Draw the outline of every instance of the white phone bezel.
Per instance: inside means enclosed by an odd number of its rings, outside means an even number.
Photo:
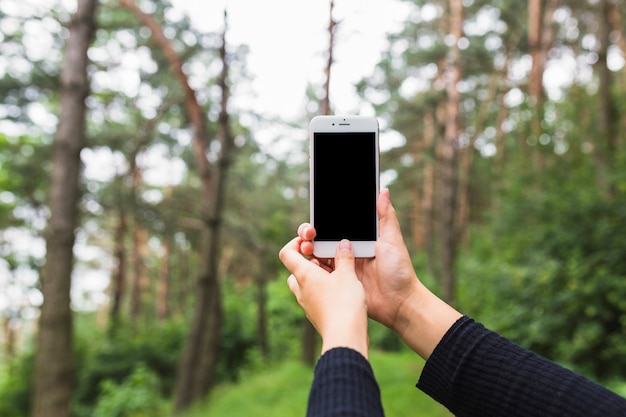
[[[314,204],[314,177],[313,173],[314,161],[313,144],[314,132],[329,133],[375,132],[375,138],[376,154],[375,158],[376,186],[376,200],[378,197],[380,184],[379,165],[379,127],[377,119],[371,116],[337,115],[335,116],[317,116],[312,119],[309,126],[310,186],[310,223],[315,227]],[[334,258],[339,241],[314,241],[314,256],[321,258]],[[376,240],[372,241],[352,241],[355,257],[362,258],[371,258],[375,256],[375,250]],[[377,212],[376,214],[376,233],[377,239],[379,234],[379,220]]]

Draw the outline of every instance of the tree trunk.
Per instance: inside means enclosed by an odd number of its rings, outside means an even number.
[[[174,412],[179,413],[207,394],[213,385],[217,364],[222,313],[220,285],[218,274],[219,247],[223,208],[225,197],[225,186],[226,176],[231,163],[234,140],[230,128],[228,109],[229,91],[227,83],[229,67],[226,52],[226,18],[220,53],[222,64],[222,71],[218,81],[222,92],[220,113],[218,119],[218,138],[220,142],[220,154],[215,165],[211,165],[207,158],[209,142],[206,113],[199,103],[195,92],[190,85],[188,78],[183,69],[183,62],[158,23],[152,16],[145,13],[135,4],[134,0],[120,0],[121,5],[129,10],[143,24],[150,29],[152,37],[157,45],[162,49],[172,72],[178,81],[185,96],[185,106],[193,131],[193,150],[202,187],[202,206],[200,216],[202,222],[201,239],[201,263],[198,279],[198,297],[189,333],[179,366],[174,401]]]
[[[334,35],[336,24],[333,17],[334,1],[332,0],[330,2],[329,16],[328,35],[329,42],[328,49],[327,64],[325,68],[325,73],[324,94],[320,101],[320,113],[323,115],[331,115],[330,92],[330,83],[332,66],[334,61],[333,50],[334,52]],[[305,319],[302,329],[302,342],[301,359],[305,364],[312,365],[314,364],[318,355],[317,347],[318,345],[318,337],[317,332],[310,322]]]
[[[149,278],[145,262],[148,250],[147,246],[148,234],[136,218],[133,223],[132,238],[132,260],[133,264],[132,273],[131,293],[130,318],[133,323],[137,322],[145,312],[145,303],[146,295],[150,285]]]
[[[533,117],[531,121],[530,133],[533,140],[538,142],[542,132],[542,123],[544,116],[545,92],[543,85],[543,81],[545,69],[549,52],[552,46],[554,38],[553,17],[558,5],[559,0],[530,0],[528,7],[528,37],[530,53],[532,60],[532,65],[529,80],[529,94],[532,100],[531,104],[534,108]],[[536,153],[537,158],[534,162],[538,169],[543,170],[545,163],[540,153]]]
[[[529,51],[532,61],[532,65],[529,80],[529,84],[528,88],[530,97],[535,99],[535,106],[543,95],[543,87],[542,83],[543,77],[543,64],[540,59],[540,43],[542,23],[542,6],[543,0],[528,0],[528,43]]]
[[[78,218],[80,163],[80,153],[85,143],[85,100],[89,93],[89,86],[86,69],[88,61],[87,54],[95,29],[96,0],[79,0],[76,12],[69,25],[69,36],[67,40],[60,81],[60,112],[58,129],[54,140],[53,165],[50,196],[50,216],[46,231],[46,262],[43,268],[41,285],[44,299],[41,309],[36,344],[33,397],[31,416],[36,417],[69,417],[74,378],[71,299],[70,294],[73,265],[73,249]]]
[[[607,61],[610,42],[610,31],[611,9],[609,0],[601,0],[598,5],[598,32],[597,36],[600,44],[596,69],[599,81],[598,98],[598,119],[597,123],[598,139],[594,147],[594,157],[596,165],[596,181],[600,190],[610,197],[616,194],[615,182],[611,179],[613,168],[613,159],[617,149],[617,135],[614,128],[615,110],[616,106],[611,95],[612,74]]]
[[[8,359],[14,358],[15,350],[15,332],[12,325],[12,314],[7,315],[3,316],[3,330],[4,352],[4,357]]]
[[[268,358],[270,353],[269,344],[269,340],[267,328],[267,281],[262,273],[258,274],[256,279],[257,285],[257,324],[258,342],[263,358]]]
[[[449,303],[453,303],[455,299],[455,268],[458,244],[458,231],[456,225],[457,198],[458,184],[457,150],[460,133],[459,118],[459,109],[460,97],[457,86],[461,78],[459,59],[460,52],[458,42],[462,35],[462,0],[450,0],[450,33],[455,39],[454,45],[450,46],[446,74],[446,90],[447,94],[445,131],[443,139],[438,147],[438,158],[440,166],[440,206],[438,211],[439,219],[439,233],[440,243],[439,254],[441,261],[441,282],[444,300]]]
[[[489,114],[498,94],[501,81],[505,75],[503,71],[495,71],[491,76],[486,97],[482,102],[478,110],[474,123],[474,134],[470,137],[467,145],[461,154],[458,191],[458,208],[456,224],[456,228],[459,238],[464,242],[469,242],[468,229],[468,225],[470,221],[471,211],[471,188],[470,183],[473,167],[474,157],[476,152],[475,145],[478,135],[484,131],[487,125]]]
[[[412,156],[415,161],[423,161],[422,175],[411,191],[412,206],[411,217],[412,231],[413,241],[416,249],[422,251],[430,246],[432,226],[433,190],[432,175],[433,167],[433,163],[431,159],[424,156],[424,152],[430,152],[434,142],[436,129],[435,122],[435,110],[429,107],[425,107],[423,119],[423,132],[421,140],[416,140],[412,150]]]
[[[221,92],[220,112],[218,118],[217,134],[221,145],[221,151],[215,167],[211,187],[204,206],[202,217],[205,225],[204,230],[203,258],[202,273],[199,280],[201,299],[196,306],[196,314],[179,371],[178,385],[176,389],[175,410],[181,411],[206,395],[213,386],[219,351],[219,338],[222,319],[222,311],[220,285],[218,276],[219,248],[223,210],[226,193],[226,179],[231,164],[234,147],[234,138],[231,131],[228,107],[230,92],[228,85],[229,64],[226,49],[226,40],[227,24],[225,15],[220,54],[222,69],[218,82]],[[203,337],[199,339],[197,332],[201,332]],[[208,316],[203,313],[208,306]],[[205,307],[202,298],[208,301]],[[194,342],[203,340],[199,345]],[[188,392],[184,392],[187,385]],[[206,160],[204,152],[202,156]]]
[[[334,34],[336,23],[333,17],[334,1],[330,0],[330,4],[328,33],[329,37],[329,41],[327,63],[325,71],[324,95],[321,101],[320,111],[322,115],[331,115],[330,96],[330,88],[331,70],[333,62]]]
[[[161,260],[157,285],[156,313],[157,319],[161,321],[167,319],[170,313],[169,303],[170,285],[170,263],[172,239],[168,234],[163,239]]]
[[[124,245],[124,241],[127,230],[127,224],[125,211],[122,207],[118,207],[118,224],[115,230],[114,251],[114,257],[117,261],[117,265],[113,273],[111,281],[112,288],[111,289],[112,296],[111,307],[109,313],[110,324],[109,325],[109,333],[114,334],[119,322],[121,307],[125,290],[126,274],[126,251]]]
[[[608,6],[608,20],[612,32],[617,35],[617,39],[615,42],[622,52],[622,55],[626,57],[626,29],[623,24],[622,14],[624,7],[619,5],[624,3],[619,1],[615,1],[613,2],[609,2]]]

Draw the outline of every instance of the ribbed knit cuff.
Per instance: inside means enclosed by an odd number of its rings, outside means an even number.
[[[352,416],[384,416],[379,389],[372,369],[368,361],[357,351],[347,348],[333,348],[322,355],[315,367],[314,378],[308,402],[307,417]]]

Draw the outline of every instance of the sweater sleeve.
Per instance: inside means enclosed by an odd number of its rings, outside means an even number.
[[[426,363],[417,387],[445,406],[458,417],[483,416],[522,416],[526,417],[573,416],[587,417],[596,416],[626,416],[626,399],[579,375],[516,345],[467,317],[462,317],[450,328]]]
[[[335,348],[328,351],[321,357],[316,365],[308,402],[307,417],[328,417],[332,416],[361,417],[373,417],[384,416],[378,384],[375,379],[373,371],[369,363],[360,353],[348,348]]]

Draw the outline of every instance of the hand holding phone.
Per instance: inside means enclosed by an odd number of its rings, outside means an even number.
[[[349,239],[353,245],[355,257],[369,258],[375,256],[375,244],[378,237],[378,215],[376,209],[376,203],[379,191],[379,134],[378,123],[375,117],[359,116],[317,116],[311,120],[309,132],[310,138],[310,222],[315,227],[317,234],[313,243],[315,256],[321,258],[334,258],[337,246],[342,239]]]

